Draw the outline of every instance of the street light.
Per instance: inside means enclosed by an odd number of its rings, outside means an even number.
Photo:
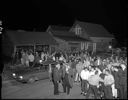
[[[113,50],[112,45],[109,45],[109,49],[112,50],[112,57],[113,55]]]
[[[109,45],[109,49],[112,49],[112,47],[113,46]]]

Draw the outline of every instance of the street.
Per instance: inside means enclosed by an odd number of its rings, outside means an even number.
[[[1,91],[2,95],[2,99],[51,99],[49,98],[54,99],[85,99],[85,96],[83,96],[80,94],[81,92],[80,84],[76,83],[74,83],[74,85],[70,92],[70,94],[68,95],[64,93],[63,94],[63,89],[61,83],[59,86],[60,95],[53,95],[53,86],[52,82],[50,82],[47,78],[46,80],[42,80],[29,84],[23,84],[15,81],[15,80],[4,82],[2,82],[2,89]]]

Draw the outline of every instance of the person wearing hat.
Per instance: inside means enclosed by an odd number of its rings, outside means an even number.
[[[58,86],[59,88],[59,82],[61,78],[60,73],[60,64],[58,63],[54,65],[56,66],[53,68],[52,75],[52,81],[54,85],[54,95],[59,95],[59,91]]]
[[[64,91],[66,94],[66,91],[69,96],[70,90],[73,86],[73,71],[69,64],[67,63],[68,64],[64,64],[62,74],[63,81],[62,79],[63,83],[62,83]]]

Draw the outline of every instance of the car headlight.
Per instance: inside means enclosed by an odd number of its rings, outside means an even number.
[[[16,74],[14,73],[11,75],[16,76]]]
[[[42,60],[39,60],[40,63],[42,63]]]
[[[23,79],[23,76],[19,76],[20,79]]]

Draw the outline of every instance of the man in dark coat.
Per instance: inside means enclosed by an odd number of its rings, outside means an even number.
[[[127,70],[126,69],[122,70],[124,69],[119,69],[118,73],[119,77],[119,98],[122,99],[126,99],[127,97]]]
[[[56,64],[54,68],[53,67],[52,75],[52,79],[54,86],[54,95],[59,95],[59,87],[58,89],[60,79],[61,77],[60,70],[59,72],[60,68],[60,64]]]
[[[68,96],[70,92],[70,88],[74,87],[73,86],[73,70],[70,66],[66,65],[64,65],[63,68],[63,74],[62,75],[63,79],[63,83],[62,83],[64,91],[66,94],[66,89],[67,91]]]
[[[117,67],[116,65],[113,71],[111,71],[111,72],[114,77],[115,83],[115,87],[117,90],[117,97],[119,97],[119,76]]]
[[[76,72],[76,66],[77,62],[73,60],[72,59],[71,67],[73,70],[73,77],[75,78]],[[75,79],[74,79],[74,80],[75,80]]]

